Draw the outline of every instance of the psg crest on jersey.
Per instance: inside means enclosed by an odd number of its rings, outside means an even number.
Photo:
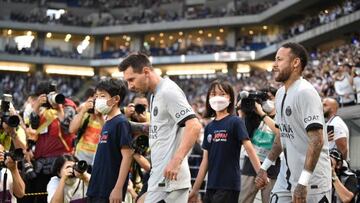
[[[292,110],[291,110],[290,106],[287,106],[285,112],[287,116],[290,116],[292,114]]]
[[[158,107],[157,109],[156,105],[153,111],[153,115],[156,116],[157,116],[158,112]]]

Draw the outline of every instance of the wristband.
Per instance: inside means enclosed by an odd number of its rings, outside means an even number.
[[[275,162],[272,161],[266,157],[266,158],[262,164],[260,168],[266,171],[269,169],[267,168],[271,168],[269,167],[275,163]]]
[[[308,186],[309,181],[312,175],[313,174],[305,170],[302,170],[302,172],[298,181],[298,184],[300,184],[304,186]]]

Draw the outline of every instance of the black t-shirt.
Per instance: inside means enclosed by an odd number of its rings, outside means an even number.
[[[120,167],[122,160],[121,148],[124,146],[130,146],[132,138],[130,125],[127,119],[122,114],[116,116],[110,120],[105,123],[102,129],[100,138],[95,157],[90,181],[87,193],[87,196],[91,197],[108,198],[114,187],[118,178]],[[125,196],[127,188],[128,182],[128,177],[125,181],[123,188],[123,196]]]
[[[203,148],[208,151],[208,178],[207,189],[223,189],[240,191],[240,173],[239,158],[242,141],[249,139],[244,122],[237,116],[230,115],[220,120],[214,120],[205,127],[204,134]]]

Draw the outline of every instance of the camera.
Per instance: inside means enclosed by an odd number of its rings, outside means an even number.
[[[37,176],[37,175],[31,162],[25,161],[23,163],[24,175],[26,180],[32,180],[36,178]]]
[[[254,112],[255,112],[255,102],[261,104],[269,99],[268,98],[267,92],[261,91],[249,91],[251,92],[245,91],[243,91],[239,93],[238,101],[239,100],[241,99],[241,103],[240,108],[244,113],[248,114]]]
[[[87,113],[92,114],[96,113],[95,112],[95,100],[91,103],[93,103],[93,107],[89,109],[88,109]]]
[[[19,125],[20,121],[19,117],[14,115],[12,117],[10,114],[10,106],[12,99],[12,95],[8,94],[4,94],[1,101],[0,122],[1,126],[2,126],[3,121],[4,122],[8,125],[13,128],[17,127]]]
[[[65,102],[65,96],[62,94],[56,92],[56,85],[54,84],[50,84],[49,91],[48,89],[47,96],[47,102],[44,104],[42,105],[45,107],[50,108],[55,104],[64,104]]]
[[[146,106],[142,104],[137,104],[133,107],[135,108],[135,112],[139,114],[143,114],[146,110]]]
[[[24,156],[23,151],[21,148],[18,148],[13,151],[10,151],[6,152],[5,150],[4,157],[4,161],[1,161],[0,164],[0,168],[2,168],[6,167],[5,162],[5,161],[7,157],[11,157],[14,161],[19,161],[23,160]]]
[[[145,154],[147,151],[149,147],[149,141],[147,136],[146,135],[142,135],[140,136],[139,136],[132,141],[131,146],[135,151],[135,153],[142,154],[140,155],[145,155]]]
[[[86,171],[87,171],[88,167],[88,165],[86,161],[82,160],[78,161],[74,164],[73,169],[73,173],[71,177],[74,178],[75,176],[75,171],[82,174]]]

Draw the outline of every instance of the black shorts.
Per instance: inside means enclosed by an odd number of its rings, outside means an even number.
[[[208,189],[205,194],[203,202],[206,203],[238,203],[239,193],[241,192],[233,190],[213,189]]]

